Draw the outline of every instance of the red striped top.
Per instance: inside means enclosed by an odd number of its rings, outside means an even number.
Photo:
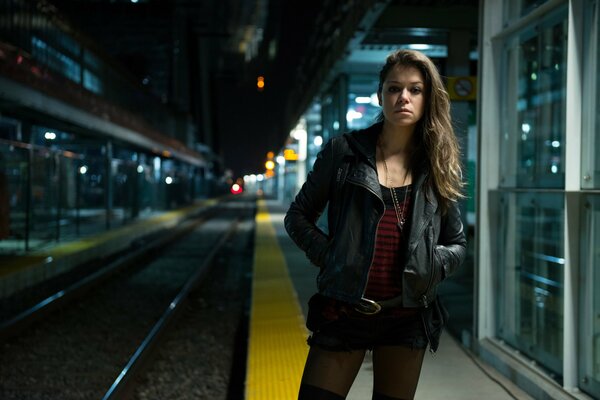
[[[385,206],[385,212],[378,226],[373,261],[369,271],[368,281],[365,293],[366,298],[374,300],[383,300],[392,298],[401,294],[402,288],[402,280],[403,258],[405,246],[405,237],[408,230],[406,222],[401,232],[398,223],[398,219],[391,195],[390,188],[381,185],[381,189]],[[398,202],[398,214],[403,212],[404,220],[409,222],[410,200],[410,186],[393,188]]]

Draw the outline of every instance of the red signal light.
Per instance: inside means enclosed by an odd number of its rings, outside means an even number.
[[[237,195],[237,194],[241,194],[243,191],[243,187],[236,183],[232,185],[230,190],[232,194]]]

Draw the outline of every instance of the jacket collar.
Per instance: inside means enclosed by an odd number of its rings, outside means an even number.
[[[376,169],[376,151],[377,141],[383,126],[383,122],[378,122],[367,128],[351,132],[346,135],[348,140],[349,145],[353,148],[355,154],[360,155],[365,158],[368,163],[374,168]]]

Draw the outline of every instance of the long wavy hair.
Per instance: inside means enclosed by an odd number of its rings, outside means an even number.
[[[383,84],[389,72],[396,66],[414,67],[422,73],[425,80],[425,109],[422,117],[417,124],[413,138],[413,145],[417,154],[425,153],[430,171],[430,181],[428,182],[441,197],[442,208],[445,212],[452,201],[455,201],[463,197],[462,190],[464,183],[462,179],[462,170],[459,145],[453,128],[450,113],[450,100],[444,84],[436,67],[432,61],[422,53],[414,50],[398,50],[388,56],[385,64],[380,71],[378,93],[381,97]],[[378,121],[384,121],[383,113],[379,114]]]

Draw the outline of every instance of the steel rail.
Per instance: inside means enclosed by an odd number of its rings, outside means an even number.
[[[205,259],[203,263],[187,281],[181,290],[169,304],[166,310],[153,327],[134,353],[102,399],[105,400],[111,400],[127,398],[133,388],[133,379],[139,371],[145,367],[144,363],[149,359],[152,352],[157,346],[161,336],[169,327],[173,321],[194,288],[198,286],[208,270],[214,259],[228,240],[237,230],[241,217],[238,217],[231,225],[215,245]]]
[[[68,303],[75,298],[83,294],[88,290],[106,280],[119,271],[146,256],[148,252],[166,246],[188,232],[205,222],[211,217],[214,210],[210,207],[200,215],[192,218],[175,228],[167,229],[167,234],[158,236],[153,240],[133,250],[80,280],[53,294],[31,307],[19,313],[10,319],[0,322],[0,341],[14,335],[33,322],[43,317],[53,310]]]

